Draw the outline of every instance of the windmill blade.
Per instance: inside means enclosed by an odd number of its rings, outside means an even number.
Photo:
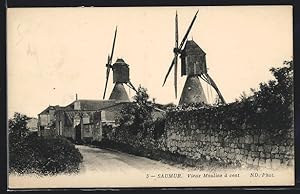
[[[174,56],[175,54],[174,59],[175,59],[174,64],[175,65],[174,68],[174,82],[175,94],[175,98],[177,98],[177,77],[178,61],[178,56],[177,52],[174,52]],[[178,47],[178,15],[176,10],[175,23],[175,48],[177,51]]]
[[[105,96],[107,88],[108,80],[110,71],[110,67],[108,67],[106,73],[106,80],[104,92],[103,97],[104,100],[105,98]]]
[[[177,71],[178,63],[177,65],[178,61],[178,56],[175,52],[174,60],[175,58],[174,63],[174,82],[175,94],[175,98],[177,98]]]
[[[176,96],[177,94],[177,60],[178,52],[177,54],[178,48],[178,15],[176,10],[175,23],[175,42],[174,57],[170,66],[166,75],[162,86],[164,86],[165,83],[168,77],[170,72],[174,65],[175,63],[174,77],[175,93]]]
[[[108,61],[106,65],[107,68],[106,73],[106,81],[104,90],[103,99],[105,99],[105,96],[107,87],[108,81],[110,71],[110,67],[111,68],[109,63],[110,63],[111,58],[109,54],[108,57]]]
[[[112,61],[114,52],[115,44],[117,32],[117,25],[116,27],[114,36],[112,48],[111,55],[108,55],[108,61],[106,65],[107,68],[106,73],[106,81],[104,90],[103,99],[105,99],[105,96],[107,88],[108,81],[109,77],[110,70]]]
[[[112,49],[111,54],[110,61],[109,59],[109,64],[111,64],[113,57],[115,45],[116,38],[117,32],[117,25],[116,27],[114,36]]]
[[[207,79],[209,83],[216,91],[223,104],[226,104],[225,99],[223,97],[216,84],[210,76],[206,73],[204,74]]]
[[[178,17],[177,12],[176,10],[175,23],[175,48],[178,48]]]
[[[195,15],[186,33],[179,47],[179,50],[181,50],[181,48],[182,48],[184,44],[191,29],[193,25],[199,11],[200,10],[198,10]]]
[[[174,65],[175,59],[175,57],[174,57],[170,66],[166,75],[162,86],[164,86],[165,82],[166,82],[167,78],[168,77],[171,70]]]

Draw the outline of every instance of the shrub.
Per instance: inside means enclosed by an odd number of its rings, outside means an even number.
[[[208,128],[222,128],[222,130],[231,129],[240,129],[235,131],[237,136],[244,134],[244,129],[252,129],[257,131],[262,130],[268,130],[273,136],[272,140],[275,138],[285,140],[285,136],[289,135],[289,130],[293,128],[293,117],[294,113],[293,108],[293,61],[285,61],[283,67],[269,69],[274,76],[276,78],[265,83],[261,83],[258,90],[251,89],[252,93],[248,96],[243,93],[240,99],[235,102],[228,104],[215,107],[191,105],[189,106],[179,106],[169,110],[168,115],[174,115],[179,114],[182,118],[189,116],[195,111],[195,117],[200,118],[197,120],[206,121],[203,125],[207,122]],[[189,115],[184,114],[188,111]]]
[[[35,134],[31,134],[27,133],[26,124],[25,120],[27,116],[16,113],[14,118],[9,120],[9,172],[14,172],[22,174],[25,173],[50,174],[78,172],[80,163],[82,162],[82,156],[77,148],[68,140],[64,138],[60,137],[40,137]],[[21,137],[20,134],[24,134]]]
[[[149,100],[148,102],[149,96],[147,93],[147,89],[144,88],[140,86],[138,89],[137,93],[134,97],[135,102],[127,104],[121,111],[121,113],[119,116],[117,120],[117,122],[119,125],[120,130],[126,130],[132,135],[136,135],[139,133],[143,135],[145,135],[150,132],[152,123],[153,123],[152,117],[151,115],[154,110],[153,105]]]
[[[10,172],[25,173],[34,173],[47,175],[48,174],[55,174],[65,172],[65,173],[78,172],[79,168],[79,165],[82,161],[82,156],[78,150],[70,141],[60,137],[40,137],[34,134],[31,134],[23,140],[13,145],[17,145],[17,147],[13,146],[10,146],[9,155],[9,168]]]
[[[19,142],[21,139],[26,137],[29,133],[29,131],[26,126],[27,124],[27,120],[30,118],[20,113],[15,113],[13,117],[14,118],[9,119],[8,124],[9,129],[8,127],[9,138],[11,143]]]
[[[165,125],[166,119],[164,116],[163,118],[159,118],[154,121],[153,123],[153,127],[154,131],[153,130],[154,135],[154,139],[159,139],[157,138],[161,137],[165,130]]]

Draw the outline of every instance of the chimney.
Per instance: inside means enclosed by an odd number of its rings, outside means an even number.
[[[76,102],[78,100],[78,96],[76,92]]]

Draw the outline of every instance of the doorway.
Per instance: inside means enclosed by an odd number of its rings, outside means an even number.
[[[81,144],[81,125],[79,124],[75,126],[75,143],[77,144]]]

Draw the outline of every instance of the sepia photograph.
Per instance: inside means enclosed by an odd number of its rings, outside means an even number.
[[[229,187],[272,186],[295,186],[294,109],[293,17],[293,7],[288,5],[260,6],[178,6],[144,7],[93,7],[7,8],[7,114],[8,190],[73,188],[84,189],[120,188]]]

